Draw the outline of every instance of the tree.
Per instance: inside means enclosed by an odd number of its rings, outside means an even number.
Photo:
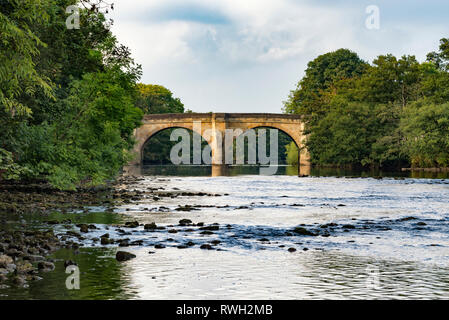
[[[166,88],[162,86],[158,85],[146,84],[138,84],[138,88],[140,93],[140,98],[138,102],[138,106],[143,110],[145,114],[174,113],[184,113],[184,106],[179,98],[174,98],[172,92]]]
[[[328,96],[333,94],[333,87],[338,81],[349,78],[360,77],[363,73],[367,65],[364,61],[360,59],[356,53],[346,49],[339,49],[339,50],[319,56],[308,64],[304,77],[298,84],[296,90],[291,91],[288,99],[284,104],[284,112],[300,114],[304,115],[313,121],[322,116],[327,111]]]
[[[439,52],[432,52],[427,55],[427,59],[428,63],[424,63],[425,69],[425,77],[423,80],[423,88],[424,96],[429,99],[433,103],[438,104],[442,104],[449,101],[449,38],[442,38],[440,42]]]
[[[416,101],[420,95],[421,68],[419,63],[414,56],[404,56],[400,59],[390,55],[380,55],[373,61],[373,65],[369,67],[359,81],[357,81],[357,85],[353,94],[353,98],[358,101],[373,103],[394,104],[403,108],[411,101]]]
[[[307,145],[311,156],[312,163],[323,165],[342,165],[361,164],[369,161],[371,150],[371,146],[376,139],[376,129],[379,125],[372,106],[365,104],[349,102],[342,98],[337,98],[332,103],[332,109],[318,122],[310,128],[311,133],[308,139]]]
[[[431,62],[419,63],[414,56],[403,56],[399,59],[390,54],[378,56],[371,65],[356,63],[356,55],[335,55],[339,58],[352,57],[350,66],[360,66],[360,72],[346,72],[346,77],[338,76],[340,69],[334,69],[332,64],[326,63],[332,55],[322,55],[310,63],[305,77],[300,82],[298,89],[294,92],[284,110],[306,115],[306,131],[309,135],[307,146],[310,152],[312,163],[324,165],[345,165],[349,164],[383,166],[399,165],[408,161],[409,157],[404,148],[404,142],[407,138],[400,125],[402,118],[410,105],[421,99],[436,103],[442,103],[448,100],[448,72],[439,69],[444,61],[445,40],[438,55],[439,66]],[[334,78],[328,75],[330,71],[336,72]],[[358,70],[344,68],[344,70]]]
[[[439,69],[445,71],[449,71],[449,38],[444,38],[440,40],[439,52],[432,52],[427,55],[427,61],[431,62],[432,63]]]
[[[168,89],[160,85],[144,84],[138,84],[139,96],[137,106],[146,114],[175,113],[184,113],[184,105],[179,98],[174,98],[172,92]],[[151,138],[144,150],[144,163],[149,164],[165,164],[170,163],[169,154],[170,149],[177,143],[170,141],[171,130],[164,130]]]
[[[96,185],[100,184],[117,173],[132,157],[129,151],[133,145],[132,130],[139,125],[143,114],[141,110],[135,106],[134,89],[125,85],[116,70],[109,70],[103,73],[96,73],[86,74],[82,79],[72,83],[69,97],[65,99],[66,113],[55,121],[50,123],[44,122],[39,125],[22,125],[20,131],[19,146],[16,150],[20,162],[32,168],[35,176],[45,175],[48,180],[55,186],[62,189],[74,189],[78,184]]]
[[[430,104],[425,101],[419,101],[408,108],[401,120],[401,128],[407,138],[404,145],[404,151],[410,158],[413,166],[422,167],[449,166],[449,103],[441,104],[440,105]]]
[[[45,19],[27,19],[28,13],[18,9],[17,1],[6,1],[10,5],[7,14],[19,21],[25,21],[21,29],[36,42],[33,53],[29,55],[34,74],[42,79],[47,78],[53,93],[52,97],[46,94],[44,86],[36,86],[35,90],[29,90],[26,84],[18,83],[17,95],[9,95],[19,104],[25,107],[27,112],[22,117],[14,116],[1,109],[0,123],[6,127],[0,133],[1,149],[10,153],[3,153],[8,164],[11,159],[23,168],[21,176],[44,178],[56,187],[63,189],[73,189],[82,184],[97,185],[114,176],[131,158],[130,150],[133,146],[133,131],[140,123],[143,113],[136,105],[139,93],[136,84],[141,75],[141,68],[133,62],[129,49],[119,44],[117,40],[110,30],[111,23],[96,5],[104,1],[52,0],[41,0],[36,2],[41,5]],[[65,7],[73,4],[84,4],[87,8],[81,10],[81,23],[83,27],[78,30],[68,30],[65,25]],[[2,49],[0,71],[9,67],[11,57],[4,54]],[[6,15],[2,9],[2,17]]]
[[[48,1],[40,0],[5,0],[0,3],[0,107],[12,115],[26,115],[30,113],[30,108],[18,100],[22,94],[34,95],[36,88],[41,88],[47,97],[51,97],[51,89],[48,83],[48,79],[42,76],[36,71],[34,58],[39,54],[38,46],[45,46],[32,30],[31,26],[36,23],[40,24],[45,23],[47,17],[46,8]]]

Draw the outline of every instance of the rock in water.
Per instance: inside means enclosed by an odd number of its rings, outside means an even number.
[[[87,224],[81,224],[80,226],[79,224],[80,232],[84,233],[88,233],[89,232],[89,228]]]
[[[153,222],[149,224],[145,224],[144,227],[145,230],[155,230],[157,227],[157,225]]]
[[[292,231],[294,232],[301,235],[308,236],[315,236],[317,235],[312,232],[302,227],[297,227]]]
[[[116,254],[116,260],[119,261],[126,261],[132,259],[136,257],[137,256],[128,252],[122,251],[118,251]]]
[[[179,222],[180,225],[187,225],[192,224],[192,221],[189,219],[181,219]]]
[[[127,222],[125,223],[125,227],[132,228],[137,228],[139,226],[139,222],[137,221],[133,221],[131,222]]]
[[[102,245],[106,245],[111,243],[112,242],[114,241],[112,240],[111,240],[105,237],[101,237],[101,241],[100,241]]]
[[[209,226],[201,227],[200,230],[212,231],[216,231],[219,230],[219,226],[217,225],[211,225]]]

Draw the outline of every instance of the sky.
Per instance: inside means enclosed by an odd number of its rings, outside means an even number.
[[[390,53],[400,57],[405,54],[414,55],[423,62],[427,53],[438,49],[439,39],[449,36],[449,1],[444,0],[240,0],[114,0],[115,10],[108,16],[114,20],[113,31],[120,42],[130,48],[135,59],[143,68],[142,83],[163,85],[172,91],[175,97],[179,97],[187,109],[197,112],[247,112],[282,113],[283,103],[304,74],[308,62],[322,54],[344,48],[354,51],[365,61],[370,62],[378,55]],[[373,11],[367,12],[367,7],[375,5],[379,10],[379,28],[367,27],[367,19],[373,27]]]

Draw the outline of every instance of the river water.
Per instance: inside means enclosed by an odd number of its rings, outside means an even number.
[[[181,196],[142,199],[116,207],[113,214],[104,212],[103,208],[92,208],[90,213],[79,213],[83,222],[96,224],[98,230],[89,234],[79,253],[63,249],[55,254],[56,270],[45,275],[43,280],[31,284],[29,288],[0,290],[0,297],[8,299],[20,298],[33,299],[449,299],[449,178],[443,175],[425,176],[411,176],[404,174],[329,172],[313,172],[311,177],[297,177],[295,169],[283,168],[276,176],[259,176],[251,169],[234,169],[230,176],[210,177],[210,172],[202,168],[169,168],[153,167],[142,171],[142,179],[128,188],[134,190],[156,189],[177,192],[203,192],[219,196]],[[127,235],[130,241],[141,240],[142,245],[126,247],[126,251],[134,253],[137,257],[129,261],[120,263],[115,260],[116,246],[101,247],[90,239],[107,232],[114,238],[120,236],[112,224],[133,220],[165,226],[174,232],[145,232],[141,226]],[[80,269],[81,290],[66,290],[63,264],[64,259],[71,259],[77,262]],[[178,225],[178,221],[185,218],[208,225],[216,223],[220,228],[209,235],[190,231]],[[300,225],[318,236],[301,235],[291,231]],[[199,245],[216,241],[213,250],[202,250]],[[195,245],[182,249],[177,247],[190,240]],[[186,205],[194,206],[191,211],[178,211]],[[154,244],[163,244],[165,249],[155,249]]]

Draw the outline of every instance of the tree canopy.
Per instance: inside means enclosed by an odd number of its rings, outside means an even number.
[[[117,173],[122,165],[126,164],[132,157],[130,151],[133,145],[132,132],[140,123],[143,113],[137,105],[139,94],[136,84],[141,75],[141,67],[135,64],[128,49],[120,44],[110,30],[111,23],[102,11],[90,6],[88,1],[66,0],[7,0],[0,3],[0,126],[4,129],[0,133],[0,179],[13,178],[44,178],[58,188],[72,189],[82,184],[95,185],[102,183]],[[82,27],[78,29],[67,29],[66,24],[66,7],[80,4],[80,23]]]
[[[168,89],[160,85],[144,84],[138,84],[138,88],[140,93],[140,97],[138,101],[138,105],[144,112],[149,114],[153,113],[157,114],[162,113],[184,113],[184,105],[179,98],[174,98],[172,92]]]
[[[329,95],[333,93],[335,84],[339,81],[356,77],[361,76],[367,66],[367,64],[359,58],[357,54],[347,49],[340,49],[340,50],[322,55],[309,63],[302,80],[300,80],[295,90],[291,91],[289,98],[284,104],[284,111],[287,113],[295,113],[302,114],[311,119],[315,119],[326,112],[326,102]]]
[[[322,55],[310,63],[303,78],[284,104],[284,111],[288,113],[296,113],[304,115],[306,120],[307,146],[310,152],[312,163],[322,165],[345,165],[396,166],[406,164],[417,166],[447,166],[449,159],[447,152],[447,128],[446,119],[449,114],[449,39],[444,38],[440,42],[439,51],[429,53],[426,61],[421,63],[413,56],[404,56],[398,58],[390,54],[378,56],[371,64],[364,63],[356,54],[344,49]]]

